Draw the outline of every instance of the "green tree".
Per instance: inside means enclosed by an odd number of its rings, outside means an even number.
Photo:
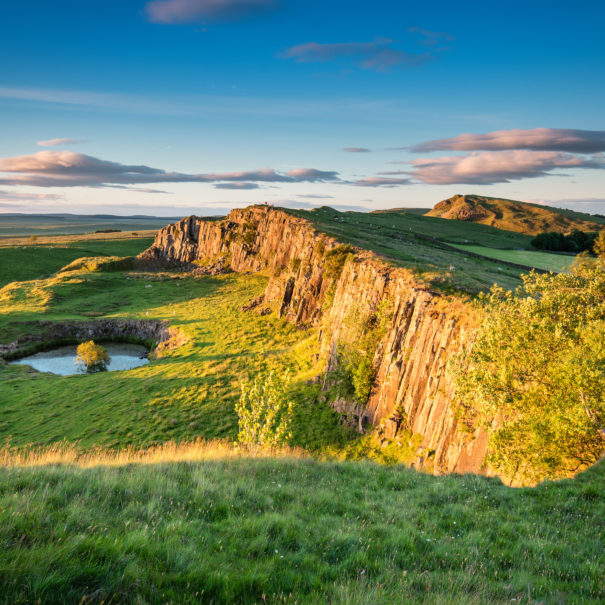
[[[292,419],[293,402],[288,400],[286,392],[290,379],[288,372],[279,377],[272,371],[268,371],[264,368],[252,382],[242,382],[240,399],[235,408],[238,418],[239,430],[238,441],[248,449],[253,451],[265,447],[277,447],[283,445],[291,438],[290,427]]]
[[[98,372],[107,370],[107,366],[110,362],[110,357],[106,349],[101,345],[96,344],[93,340],[79,344],[77,348],[77,353],[76,362],[83,364],[89,373]]]
[[[523,276],[523,285],[514,293],[495,286],[483,300],[488,312],[478,332],[472,350],[454,360],[453,367],[462,418],[472,428],[482,425],[489,429],[489,463],[505,476],[528,483],[568,476],[596,462],[605,450],[605,269],[603,260],[581,256],[569,273]]]
[[[593,246],[594,253],[600,257],[605,259],[605,231],[600,231],[595,240]]]

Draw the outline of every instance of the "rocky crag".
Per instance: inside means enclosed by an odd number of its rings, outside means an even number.
[[[255,206],[232,211],[224,221],[210,223],[192,215],[159,231],[154,244],[140,256],[146,261],[176,264],[214,272],[220,269],[241,272],[266,271],[270,277],[262,303],[255,301],[253,307],[272,306],[291,322],[319,327],[318,351],[329,371],[336,364],[339,344],[345,340],[353,322],[374,317],[379,309],[388,308],[386,324],[369,352],[375,374],[372,390],[365,404],[339,399],[333,402],[335,409],[355,420],[360,431],[371,425],[381,440],[396,440],[411,433],[423,436],[414,464],[437,473],[456,472],[490,473],[485,463],[487,436],[483,429],[470,433],[462,427],[453,409],[453,384],[447,368],[448,359],[471,344],[473,333],[473,315],[461,300],[444,296],[419,283],[409,271],[386,264],[370,252],[345,246],[327,235],[317,232],[309,221],[267,206]]]

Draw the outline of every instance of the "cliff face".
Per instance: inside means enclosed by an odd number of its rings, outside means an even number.
[[[473,330],[468,311],[460,301],[450,300],[418,284],[409,271],[387,265],[370,252],[357,250],[351,255],[336,240],[317,232],[308,221],[269,207],[252,207],[232,211],[224,222],[207,222],[191,216],[160,231],[152,247],[142,255],[146,259],[213,266],[217,264],[238,272],[267,270],[271,277],[265,293],[265,302],[276,304],[281,314],[293,322],[320,326],[318,349],[327,361],[327,370],[335,364],[337,346],[345,336],[352,319],[368,317],[383,305],[389,305],[390,315],[373,353],[373,366],[377,372],[374,387],[365,406],[343,401],[334,402],[338,410],[355,416],[361,430],[367,424],[373,425],[384,439],[396,439],[406,429],[423,436],[415,463],[437,472],[490,472],[484,465],[487,437],[483,430],[470,435],[461,429],[452,409],[453,383],[447,371],[447,360],[472,342]],[[340,253],[342,261],[336,271],[327,259]]]

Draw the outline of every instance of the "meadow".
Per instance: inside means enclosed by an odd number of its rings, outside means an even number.
[[[463,291],[473,293],[488,290],[495,282],[508,289],[514,289],[521,283],[519,269],[501,265],[487,258],[483,259],[468,256],[462,251],[447,250],[439,246],[439,242],[471,244],[503,249],[530,248],[531,236],[500,230],[486,225],[424,216],[416,212],[394,211],[382,211],[374,213],[339,212],[326,206],[312,211],[287,211],[311,221],[317,229],[349,244],[374,251],[388,262],[411,269],[419,280],[428,283],[431,287],[451,293]]]
[[[574,261],[575,256],[530,250],[508,250],[492,248],[476,245],[466,245],[456,244],[456,247],[466,251],[485,256],[499,260],[525,265],[549,271],[559,272],[566,271]]]
[[[156,230],[168,223],[177,220],[166,217],[160,217],[95,215],[53,214],[18,214],[2,213],[2,220],[0,224],[0,244],[3,238],[10,238],[18,236],[28,236],[45,237],[49,235],[65,234],[69,235],[91,233],[98,230],[116,229],[126,232],[149,230]]]
[[[6,465],[0,472],[0,584],[5,603],[427,603],[597,603],[605,601],[603,536],[605,532],[605,466],[601,463],[573,479],[526,489],[508,489],[496,479],[468,475],[433,477],[399,466],[386,467],[367,462],[335,462],[314,460],[291,451],[264,453],[252,458],[225,445],[196,443],[145,454],[115,460],[108,452],[89,457],[80,464],[67,449],[62,458],[59,452],[33,455],[33,466],[11,466],[11,452],[0,453]]]
[[[144,237],[120,234],[109,239],[91,236],[87,237],[44,237],[45,244],[20,239],[16,242],[14,238],[0,242],[0,288],[11,282],[18,281],[25,281],[51,275],[77,258],[86,257],[111,256],[132,256],[147,248],[153,241],[154,232]]]

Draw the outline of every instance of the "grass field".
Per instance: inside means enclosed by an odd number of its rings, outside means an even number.
[[[23,366],[0,367],[0,442],[10,437],[13,444],[50,443],[65,439],[78,442],[87,447],[98,445],[108,446],[147,445],[174,439],[180,440],[198,437],[234,437],[238,431],[234,405],[238,397],[240,380],[255,372],[262,354],[280,371],[290,366],[300,378],[308,378],[316,335],[313,330],[304,332],[274,315],[264,317],[240,311],[239,307],[264,292],[267,278],[261,275],[226,275],[196,279],[173,273],[102,273],[68,272],[48,279],[9,285],[0,291],[0,340],[7,342],[33,329],[30,323],[39,320],[87,319],[91,316],[167,320],[189,338],[189,342],[150,364],[130,371],[65,377],[36,373]],[[312,407],[302,387],[296,391],[301,398],[297,411],[296,442],[311,448],[344,441],[350,433],[338,425],[337,416],[327,405]]]
[[[51,245],[36,245],[0,246],[0,288],[13,281],[26,281],[50,275],[77,258],[88,256],[133,256],[144,250],[151,245],[153,238],[147,237],[123,237],[106,240],[89,240],[70,242],[62,238]]]
[[[81,234],[93,232],[97,230],[116,229],[126,232],[149,230],[156,230],[179,218],[157,217],[125,217],[106,215],[82,215],[64,214],[48,215],[0,213],[0,238],[20,236],[33,236],[44,237],[48,235],[67,234]]]
[[[322,462],[299,457],[246,458],[211,447],[194,461],[117,465],[105,454],[82,469],[74,464],[0,469],[0,587],[5,603],[332,603],[349,604],[400,603],[599,603],[604,601],[605,467],[602,463],[570,481],[544,484],[536,488],[513,490],[492,479],[475,476],[431,477],[400,466],[385,467],[367,463]]]
[[[466,256],[463,251],[457,252],[443,249],[429,241],[416,238],[416,234],[454,243],[470,243],[497,248],[524,248],[530,246],[531,237],[521,234],[502,231],[488,226],[423,216],[414,212],[386,212],[375,213],[339,212],[326,207],[313,211],[287,211],[312,221],[317,229],[347,243],[373,251],[392,263],[412,269],[419,279],[427,282],[433,287],[452,293],[459,289],[474,292],[489,289],[495,282],[511,290],[520,284],[520,269],[503,266],[486,259],[478,259]]]
[[[464,245],[456,244],[456,247],[466,251],[490,257],[499,260],[516,263],[550,271],[559,272],[566,271],[573,262],[575,258],[574,256],[527,250],[506,250],[491,248],[475,245]]]

